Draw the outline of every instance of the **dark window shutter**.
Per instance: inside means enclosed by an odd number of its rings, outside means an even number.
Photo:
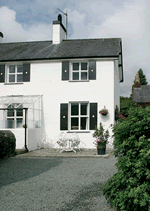
[[[30,80],[30,64],[29,63],[25,63],[24,65],[23,63],[23,82],[29,82]]]
[[[68,104],[60,104],[60,130],[68,130]]]
[[[90,130],[95,130],[95,125],[97,128],[97,103],[90,103]]]
[[[62,62],[62,80],[69,80],[69,61],[64,61],[66,62]]]
[[[0,65],[0,83],[4,83],[5,81],[5,65]]]
[[[96,80],[96,61],[89,61],[89,80]]]

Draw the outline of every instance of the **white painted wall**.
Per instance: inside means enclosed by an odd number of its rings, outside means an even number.
[[[115,102],[114,106],[116,107],[117,104],[120,110],[120,86],[119,79],[120,81],[119,77],[119,73],[118,62],[119,61],[115,60],[114,65],[114,91],[115,89],[114,96]]]
[[[29,129],[27,130],[28,132],[28,136],[27,147],[29,151],[35,150],[39,147],[37,146],[40,145],[43,137],[43,132],[42,128],[37,128],[33,129]]]
[[[24,149],[25,147],[24,148],[25,144],[25,129],[23,128],[19,129],[0,129],[1,130],[8,130],[12,132],[15,136],[16,140],[16,149]]]
[[[101,121],[105,127],[105,129],[109,129],[111,135],[112,135],[110,125],[115,123],[114,116],[115,102],[117,102],[119,92],[118,90],[119,88],[117,80],[117,75],[114,70],[114,60],[106,61],[102,61],[100,60],[96,62],[97,76],[97,80],[92,80],[88,82],[75,82],[61,81],[61,73],[62,65],[61,61],[49,61],[41,63],[39,62],[35,62],[31,63],[31,81],[25,83],[21,85],[8,85],[0,84],[1,93],[5,93],[5,95],[11,95],[20,94],[27,95],[32,94],[43,95],[43,105],[45,128],[46,132],[49,138],[51,138],[54,144],[58,139],[60,131],[60,103],[67,103],[70,101],[81,101],[98,102],[98,112],[99,112],[105,105],[109,112],[108,116],[103,116],[98,113],[98,121],[98,125]],[[93,142],[94,138],[93,139],[92,135],[94,131],[90,131],[90,133],[79,133],[80,140],[85,143],[87,148],[94,148]],[[114,95],[114,89],[118,93]],[[112,142],[111,137],[108,141]]]

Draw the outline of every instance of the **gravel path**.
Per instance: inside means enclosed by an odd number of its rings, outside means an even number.
[[[40,211],[99,211],[112,210],[107,203],[105,198],[99,188],[117,171],[115,164],[117,162],[115,157],[111,155],[108,159],[104,158],[39,158],[8,158],[10,159],[0,161],[0,211],[29,211],[33,210]]]

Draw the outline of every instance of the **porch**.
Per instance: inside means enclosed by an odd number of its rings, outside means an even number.
[[[30,151],[33,150],[37,149],[38,143],[42,141],[41,140],[43,136],[44,127],[42,103],[42,95],[10,95],[6,96],[1,96],[0,99],[0,130],[10,130],[15,135],[16,139],[16,148],[19,149],[25,149]]]

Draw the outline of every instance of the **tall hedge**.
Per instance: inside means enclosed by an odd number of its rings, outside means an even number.
[[[114,154],[117,159],[116,165],[118,170],[118,172],[111,177],[103,186],[103,195],[105,195],[107,202],[111,202],[112,206],[118,207],[118,210],[127,211],[150,211],[150,107],[146,107],[144,110],[140,105],[140,107],[130,108],[128,117],[125,119],[117,122],[117,124],[113,126],[114,138]]]
[[[11,131],[7,130],[3,130],[1,131],[0,132],[0,159],[7,157],[8,157],[12,156],[16,154],[15,150],[16,144],[16,139],[14,135]]]

